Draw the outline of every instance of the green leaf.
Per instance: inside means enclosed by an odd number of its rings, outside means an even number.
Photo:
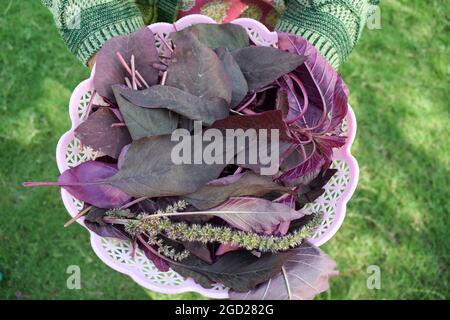
[[[168,134],[177,128],[178,120],[178,116],[168,110],[160,108],[156,109],[150,109],[142,108],[131,103],[122,96],[123,92],[127,92],[127,88],[122,86],[114,85],[113,90],[120,110],[133,140],[137,140],[143,138],[152,136]]]
[[[248,83],[249,90],[252,91],[259,89],[273,82],[282,76],[294,70],[299,66],[304,63],[306,57],[280,50],[275,48],[262,46],[254,46],[240,49],[233,51],[232,54],[243,73]]]
[[[223,47],[232,50],[247,47],[249,44],[249,38],[245,29],[239,25],[227,23],[225,24],[196,24],[177,32],[172,33],[170,36],[177,45],[179,39],[190,33],[196,36],[200,42],[206,45],[210,48],[214,49]]]
[[[290,188],[284,187],[273,181],[272,177],[259,175],[249,171],[238,175],[234,175],[212,181],[195,192],[184,197],[185,200],[200,210],[208,209],[216,206],[222,203],[231,197],[246,196],[262,196],[271,192],[289,192]]]
[[[141,91],[138,91],[127,88],[121,89],[120,94],[128,101],[137,106],[145,108],[164,108],[175,112],[183,116],[193,120],[200,120],[206,125],[210,125],[216,120],[224,118],[229,115],[229,106],[226,101],[220,98],[200,98],[174,87],[157,85]]]
[[[216,52],[220,60],[221,60],[230,79],[231,80],[232,92],[231,106],[236,107],[244,98],[248,92],[248,85],[246,80],[239,66],[231,54],[227,49],[223,48],[217,48]]]
[[[186,259],[181,263],[171,264],[171,268],[183,276],[193,278],[197,283],[206,288],[211,288],[212,284],[216,283],[220,283],[238,292],[248,291],[254,288],[259,284],[265,282],[273,276],[279,273],[284,262],[291,254],[288,252],[273,254],[269,253],[263,254],[259,258],[247,251],[233,251],[222,256],[212,265],[192,256]]]
[[[222,98],[229,104],[231,100],[231,82],[226,72],[222,63],[214,51],[203,44],[194,36],[190,32],[176,41],[176,47],[172,56],[171,63],[168,67],[167,74],[167,85],[178,88],[193,95],[203,98]]]

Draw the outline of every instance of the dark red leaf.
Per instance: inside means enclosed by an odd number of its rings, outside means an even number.
[[[131,57],[133,54],[135,57],[135,63],[136,69],[146,81],[150,85],[156,84],[158,80],[158,75],[159,71],[153,68],[152,65],[159,62],[159,56],[155,44],[155,40],[152,31],[146,27],[125,36],[114,37],[105,43],[97,55],[96,62],[94,80],[94,86],[100,96],[107,97],[110,101],[115,102],[115,97],[112,90],[112,85],[125,83],[124,77],[131,77],[119,60],[117,56],[117,51],[121,54],[126,62],[130,65]]]
[[[117,159],[123,147],[131,142],[131,136],[126,127],[120,126],[112,126],[120,121],[116,116],[114,112],[109,108],[105,107],[102,107],[88,117],[86,121],[82,122],[75,130],[75,135],[81,142],[81,143],[112,157]]]

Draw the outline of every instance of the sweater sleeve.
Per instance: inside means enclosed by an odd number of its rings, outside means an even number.
[[[115,36],[128,34],[135,31],[144,25],[144,21],[138,8],[134,2],[129,0],[42,0],[43,4],[52,12],[56,25],[64,41],[71,52],[74,53],[83,64],[87,64],[89,60],[102,46],[107,40]]]
[[[336,70],[340,64],[345,62],[359,39],[368,17],[376,10],[379,0],[288,0],[286,3],[286,9],[282,14],[277,24],[277,30],[296,34],[302,36],[312,43],[327,59]]]

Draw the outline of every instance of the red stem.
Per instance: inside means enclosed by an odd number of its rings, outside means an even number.
[[[166,48],[171,52],[169,53],[173,53],[174,50],[172,48],[163,37],[159,34],[157,34],[158,37]]]
[[[308,96],[306,90],[304,86],[298,77],[291,73],[290,76],[296,83],[300,88],[302,92],[302,94],[304,98],[304,105],[301,109],[300,104],[295,94],[295,90],[293,93],[301,111],[295,118],[288,121],[287,122],[288,125],[296,122],[300,119],[303,118],[305,124],[307,127],[306,121],[304,118],[304,114],[306,113],[309,103]]]
[[[115,123],[111,124],[111,127],[123,127],[127,125],[123,122],[118,122],[120,123]]]
[[[131,69],[120,52],[116,52],[116,56],[117,56],[120,62],[129,74],[129,75],[133,77],[133,73]],[[136,78],[136,82],[139,87],[142,87],[142,85]]]
[[[255,92],[252,97],[246,102],[235,111],[241,112],[247,108],[255,99],[257,95]]]
[[[136,204],[149,198],[147,197],[140,197],[142,198],[138,198],[126,204],[121,207],[120,206],[120,210],[126,209],[134,205],[135,204]]]
[[[95,185],[99,185],[105,183],[101,181],[97,181],[95,182],[75,182],[71,183],[53,182],[24,182],[23,185],[25,187],[29,187],[48,186],[56,186],[60,187],[69,186],[80,186]]]
[[[248,115],[252,115],[257,114],[257,113],[249,109],[245,109],[241,111],[243,113]]]

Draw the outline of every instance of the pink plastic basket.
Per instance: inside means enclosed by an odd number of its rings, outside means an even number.
[[[158,271],[139,249],[134,259],[131,256],[130,242],[107,238],[102,238],[89,231],[93,250],[102,261],[113,269],[128,275],[143,287],[156,292],[172,294],[193,291],[211,298],[228,298],[228,289],[219,283],[210,289],[203,288],[190,279],[185,279],[174,271],[164,272]],[[350,149],[356,133],[356,120],[353,112],[350,107],[344,126],[348,139],[346,145],[334,152],[333,157],[333,165],[338,171],[326,186],[326,192],[313,203],[307,206],[307,210],[324,213],[324,219],[311,240],[317,246],[324,244],[335,234],[342,224],[345,216],[346,206],[356,187],[359,173],[357,162],[351,154]],[[71,129],[60,138],[57,147],[56,155],[59,171],[62,172],[81,163],[92,159],[99,155],[96,151],[82,145],[74,136],[74,129],[85,119],[88,105],[94,90],[93,85],[94,69],[90,78],[80,83],[73,92],[70,101],[69,112],[72,125]],[[216,23],[211,18],[200,15],[192,15],[182,18],[173,24],[163,23],[158,23],[148,26],[154,34],[158,34],[157,41],[157,46],[161,53],[165,53],[165,47],[159,41],[159,37],[169,40],[168,36],[171,32],[185,28],[193,24],[202,23]],[[264,25],[257,21],[245,18],[240,18],[232,22],[245,28],[251,38],[257,45],[277,47],[277,34],[268,30]],[[67,210],[73,218],[83,207],[83,202],[75,198],[62,188],[62,199]],[[97,104],[102,104],[101,98],[97,96],[93,101]],[[83,219],[79,219],[79,223],[84,226]]]

